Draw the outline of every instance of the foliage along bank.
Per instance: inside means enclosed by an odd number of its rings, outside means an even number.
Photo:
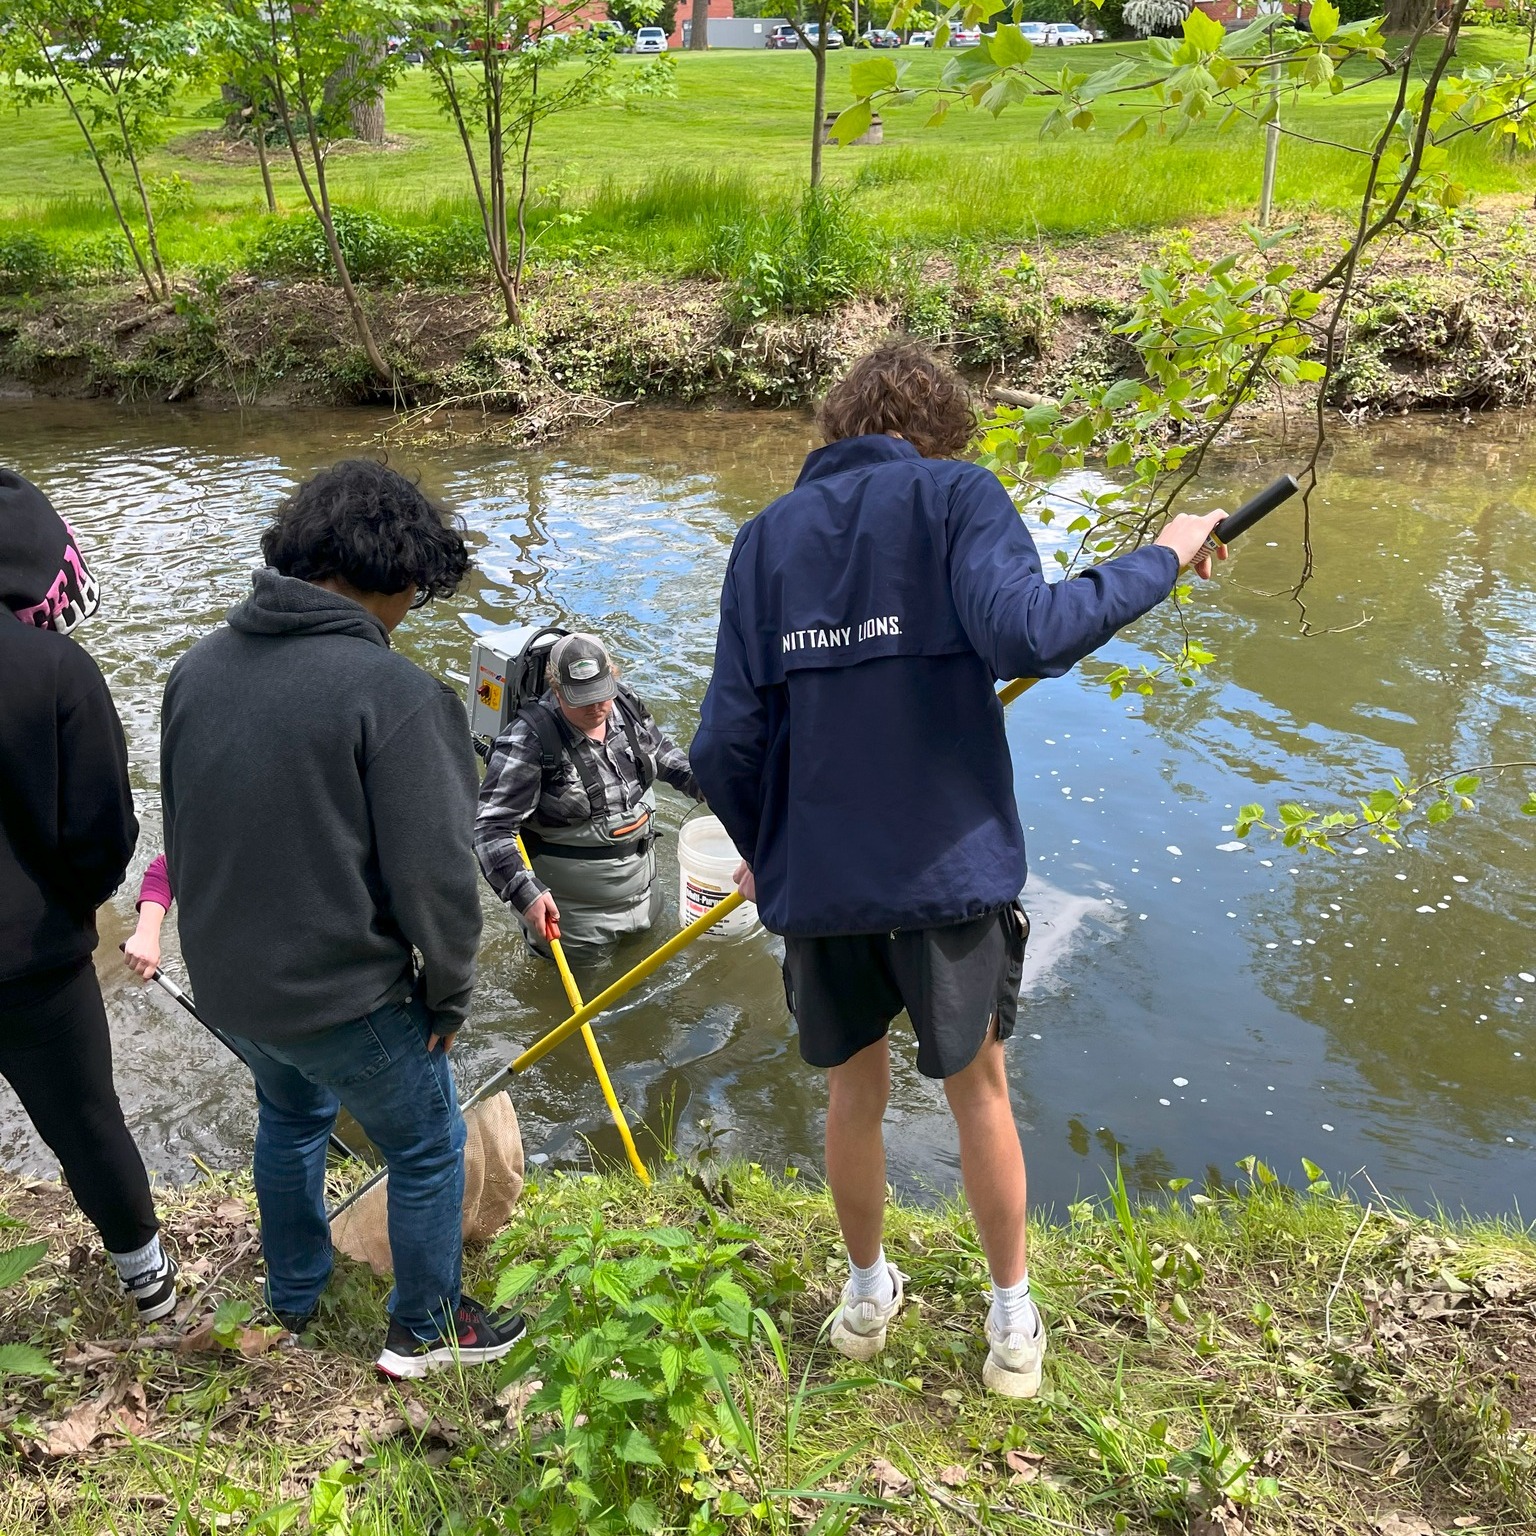
[[[765,229],[751,248],[720,251],[714,277],[620,276],[589,265],[541,265],[530,275],[524,328],[510,328],[483,287],[452,279],[452,252],[392,251],[380,230],[360,231],[357,249],[382,265],[363,297],[400,385],[389,393],[358,346],[342,294],[306,269],[306,228],[296,220],[242,267],[185,274],[164,302],[120,278],[55,289],[26,277],[21,256],[1,254],[0,376],[15,387],[68,396],[246,403],[450,405],[507,416],[511,434],[535,435],[603,412],[606,402],[798,404],[814,397],[831,374],[878,336],[900,329],[941,342],[990,383],[1042,394],[1141,374],[1140,359],[1115,330],[1143,292],[1143,267],[1196,251],[1209,257],[1246,242],[1233,225],[1007,250],[975,246],[903,262],[829,234],[820,247],[832,271],[806,273],[807,252],[786,250],[786,232]],[[1449,238],[1403,238],[1381,250],[1351,303],[1349,332],[1331,386],[1331,403],[1353,411],[1515,406],[1536,401],[1536,217],[1529,208],[1489,207]],[[1338,228],[1319,217],[1289,237],[1289,260],[1324,266],[1337,249]],[[435,284],[403,280],[402,272],[425,267]]]
[[[1295,1190],[1250,1158],[1222,1185],[1171,1181],[1143,1205],[1120,1185],[1032,1227],[1031,1277],[1053,1331],[1044,1392],[1031,1404],[993,1399],[979,1389],[985,1263],[963,1206],[893,1206],[887,1237],[914,1297],[878,1361],[858,1367],[829,1352],[822,1329],[844,1276],[834,1213],[824,1189],[751,1166],[670,1171],[643,1191],[626,1174],[549,1176],[531,1186],[502,1239],[470,1260],[470,1279],[527,1309],[530,1341],[503,1369],[387,1386],[370,1370],[386,1285],[345,1260],[303,1344],[263,1324],[249,1187],[222,1175],[162,1195],[170,1235],[195,1292],[173,1326],[134,1336],[77,1211],[57,1184],[4,1180],[0,1262],[31,1244],[32,1269],[0,1291],[0,1350],[40,1350],[46,1369],[0,1379],[0,1529],[129,1535],[165,1531],[469,1533],[686,1530],[693,1536],[779,1532],[1178,1532],[1432,1536],[1529,1529],[1536,1516],[1536,1244],[1518,1224],[1419,1218],[1337,1192],[1311,1163]]]

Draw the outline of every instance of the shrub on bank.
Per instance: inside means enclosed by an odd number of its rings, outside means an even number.
[[[58,241],[36,233],[22,232],[14,234],[0,234],[0,295],[18,295],[95,283],[118,281],[127,274],[131,266],[126,244],[118,234],[101,234]]]
[[[339,244],[354,279],[364,282],[408,282],[442,285],[479,277],[489,269],[482,229],[467,219],[455,219],[429,225],[404,225],[374,211],[336,208],[334,216]],[[265,222],[248,248],[246,259],[249,269],[258,275],[328,277],[333,271],[322,227],[310,213]]]
[[[732,282],[730,308],[736,321],[746,323],[776,314],[824,314],[860,297],[882,297],[890,288],[893,270],[891,249],[872,224],[854,209],[846,194],[824,188],[809,192],[797,206],[779,206],[722,228],[713,239],[709,257],[711,273]]]

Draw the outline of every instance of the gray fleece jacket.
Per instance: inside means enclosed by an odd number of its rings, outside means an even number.
[[[253,575],[253,594],[177,662],[166,685],[162,718],[162,788],[168,868],[180,909],[180,940],[199,1010],[215,1026],[263,1042],[282,1043],[355,1018],[408,993],[413,981],[412,948],[421,956],[421,990],[442,1034],[458,1030],[468,1012],[481,922],[472,838],[477,784],[464,708],[453,691],[392,650],[384,626],[359,604],[300,580],[262,569]]]

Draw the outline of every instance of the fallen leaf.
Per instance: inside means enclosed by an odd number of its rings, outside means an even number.
[[[63,1419],[46,1426],[46,1437],[43,1448],[45,1455],[55,1458],[83,1454],[102,1432],[102,1413],[100,1404],[93,1399],[76,1404]]]
[[[249,1218],[249,1212],[243,1201],[233,1197],[229,1197],[219,1203],[214,1209],[214,1216],[225,1222],[244,1221]]]
[[[1467,1515],[1454,1518],[1452,1524],[1456,1529],[1467,1529],[1479,1526],[1483,1523],[1480,1517]]]
[[[237,1346],[239,1353],[246,1358],[254,1358],[270,1351],[279,1339],[285,1336],[285,1331],[279,1328],[245,1327],[240,1330]]]
[[[495,1395],[495,1403],[505,1410],[505,1426],[511,1429],[519,1422],[528,1402],[535,1393],[542,1389],[543,1383],[537,1380],[510,1383]]]
[[[1012,1475],[1010,1479],[1010,1483],[1025,1484],[1038,1480],[1044,1458],[1043,1454],[1027,1450],[1013,1449],[1005,1452],[1004,1457],[1005,1464]]]
[[[1412,1456],[1406,1451],[1401,1451],[1394,1460],[1388,1471],[1388,1476],[1394,1478],[1399,1476],[1412,1464]]]
[[[884,1497],[898,1499],[910,1497],[915,1489],[912,1479],[884,1458],[878,1458],[871,1464],[870,1471],[875,1481],[877,1491]]]
[[[969,1475],[964,1467],[957,1465],[950,1465],[940,1469],[939,1480],[944,1486],[952,1488],[959,1487],[967,1483]]]
[[[1426,1520],[1419,1516],[1393,1510],[1379,1517],[1372,1523],[1379,1536],[1436,1536],[1434,1529]]]
[[[69,1367],[88,1367],[118,1358],[116,1352],[93,1341],[81,1341],[70,1346],[63,1356],[62,1363]]]
[[[221,1347],[215,1335],[215,1325],[213,1319],[209,1317],[196,1327],[180,1335],[176,1342],[176,1351],[184,1353],[215,1352]]]

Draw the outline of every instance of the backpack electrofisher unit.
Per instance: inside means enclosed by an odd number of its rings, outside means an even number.
[[[528,625],[487,631],[476,638],[471,650],[468,705],[471,734],[480,757],[487,758],[496,739],[503,734],[519,710],[539,699],[545,690],[548,656],[555,642],[569,631],[556,626]]]

